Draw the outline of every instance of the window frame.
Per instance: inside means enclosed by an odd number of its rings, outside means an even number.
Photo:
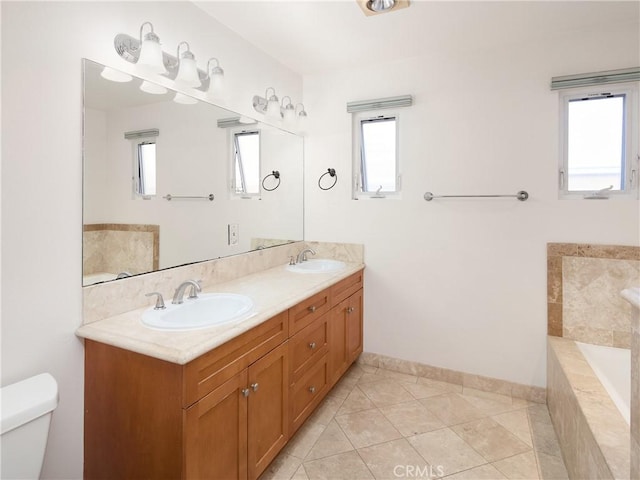
[[[381,110],[371,110],[356,112],[352,113],[353,149],[353,199],[376,199],[393,198],[397,199],[401,197],[402,185],[402,181],[400,157],[400,114],[393,110],[387,109]],[[364,184],[363,125],[367,122],[388,120],[389,119],[395,119],[395,190],[363,191]]]
[[[145,136],[131,139],[133,153],[132,184],[132,193],[134,199],[142,199],[147,200],[157,196],[158,176],[157,178],[158,166],[157,156],[158,150],[158,136]],[[140,192],[140,169],[141,157],[140,159],[141,145],[150,144],[155,145],[155,192],[152,194]]]
[[[622,170],[623,184],[620,190],[607,191],[603,196],[607,198],[621,198],[634,199],[638,198],[638,131],[639,127],[638,118],[638,84],[632,83],[621,84],[597,85],[560,90],[560,120],[559,124],[560,144],[558,179],[559,199],[584,199],[597,191],[569,190],[568,148],[569,144],[569,104],[573,101],[587,97],[599,98],[608,95],[616,97],[624,96],[623,113],[623,137]]]
[[[230,156],[231,160],[230,165],[230,190],[231,198],[240,199],[260,199],[262,192],[261,183],[262,155],[262,138],[261,129],[257,128],[251,128],[242,127],[229,129]],[[236,188],[237,182],[236,170],[237,154],[239,150],[237,140],[238,136],[245,135],[254,135],[258,134],[258,192],[248,192],[244,191],[238,192]],[[244,179],[244,167],[240,161],[239,169],[243,178],[242,183],[246,183]]]

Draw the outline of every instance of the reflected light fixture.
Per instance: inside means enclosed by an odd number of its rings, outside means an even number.
[[[187,105],[191,105],[199,103],[197,99],[188,95],[183,94],[177,91],[173,99],[173,101],[176,103]]]
[[[140,26],[139,42],[139,56],[136,63],[142,69],[152,73],[168,73],[164,65],[163,54],[158,37],[154,32],[153,25],[149,22],[145,22]],[[150,32],[143,37],[143,30],[146,24],[150,27]]]
[[[185,41],[178,43],[176,56],[179,60],[178,71],[175,81],[178,85],[197,88],[201,86],[201,83],[194,54],[190,50],[189,44]],[[186,44],[186,50],[180,55],[180,47]]]
[[[165,94],[168,92],[167,88],[157,84],[144,80],[140,86],[140,90],[147,93],[156,95],[160,95]]]
[[[280,109],[280,102],[273,87],[267,87],[264,98],[256,94],[253,98],[253,108],[260,113],[265,115],[270,118],[280,120],[282,116]],[[272,95],[269,95],[269,91],[273,91]]]
[[[224,82],[224,70],[220,67],[218,59],[213,57],[208,60],[207,65],[207,75],[209,79],[209,86],[207,90],[208,97],[214,97],[219,96],[223,88]],[[211,66],[211,62],[215,62],[215,66]]]
[[[290,123],[294,122],[296,118],[295,108],[289,96],[284,96],[282,100],[282,104],[281,109],[282,115],[285,122]],[[285,106],[285,99],[288,99],[288,102]]]
[[[104,78],[111,81],[121,83],[125,83],[130,81],[134,78],[132,76],[124,72],[119,71],[107,66],[102,69],[100,76]]]

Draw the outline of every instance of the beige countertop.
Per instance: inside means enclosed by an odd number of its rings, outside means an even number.
[[[335,273],[307,274],[289,272],[283,265],[256,273],[203,290],[203,293],[218,292],[242,294],[250,297],[254,303],[254,312],[252,316],[238,322],[195,330],[181,332],[156,330],[146,326],[141,321],[142,313],[151,306],[138,309],[81,326],[76,332],[78,336],[182,365],[245,332],[354,273],[364,268],[363,264],[347,263],[346,268]]]

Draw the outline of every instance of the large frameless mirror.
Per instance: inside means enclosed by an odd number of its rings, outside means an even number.
[[[129,82],[115,82],[102,77],[104,66],[84,59],[84,109],[83,262],[83,286],[95,283],[269,247],[303,239],[303,139],[297,135],[242,117],[236,113],[203,101],[175,102],[176,92],[152,93],[148,91],[163,92],[158,86],[134,77]],[[264,179],[274,171],[278,172],[280,182],[277,189],[264,189]]]

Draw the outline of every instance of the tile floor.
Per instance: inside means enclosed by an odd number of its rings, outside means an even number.
[[[391,371],[355,364],[351,368],[263,474],[260,480],[293,479],[297,480],[432,479],[568,479],[567,474],[546,405]]]

